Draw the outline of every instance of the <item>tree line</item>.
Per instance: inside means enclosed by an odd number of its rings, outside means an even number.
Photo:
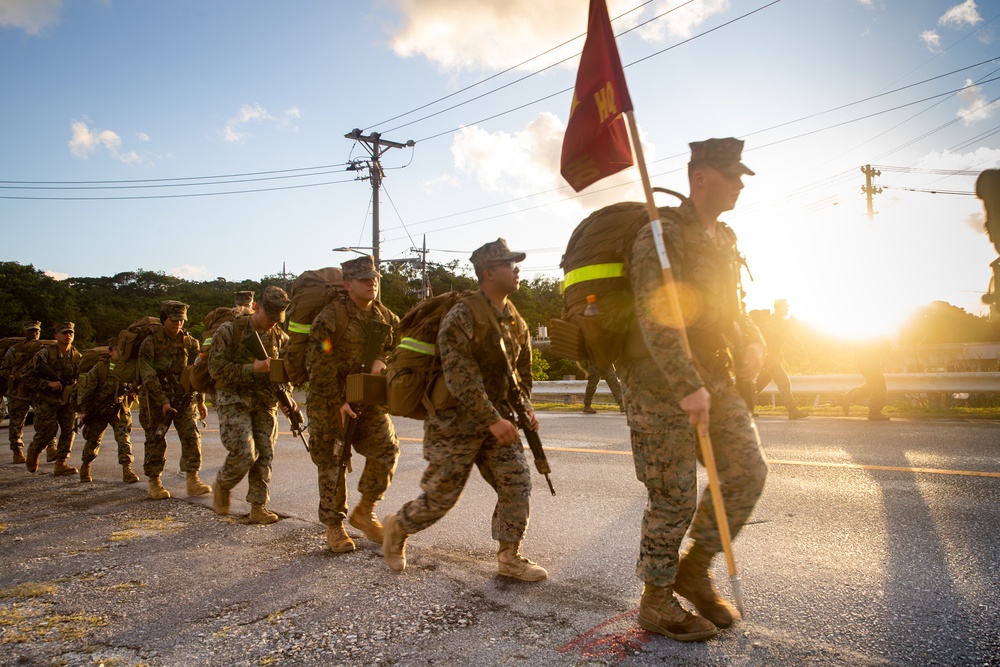
[[[51,338],[53,322],[70,320],[76,324],[76,345],[82,349],[103,344],[140,317],[157,314],[162,300],[173,299],[189,304],[188,331],[199,339],[204,329],[204,315],[219,306],[233,306],[236,291],[251,290],[258,296],[268,284],[290,289],[296,275],[268,275],[256,280],[229,281],[222,277],[204,281],[192,281],[141,268],[107,277],[73,277],[57,281],[34,267],[13,262],[0,262],[0,336],[20,336],[25,320],[42,320],[42,338]],[[900,328],[899,346],[1000,341],[1000,325],[939,300],[920,309]],[[785,362],[791,374],[849,373],[855,370],[850,345],[793,319],[793,330],[804,351],[793,348],[786,350]],[[534,335],[540,325],[548,328],[550,320],[560,315],[562,303],[559,278],[540,276],[522,282],[520,289],[511,298]],[[420,300],[422,278],[416,266],[390,263],[382,268],[381,301],[400,316]],[[427,282],[433,294],[477,288],[474,276],[463,271],[457,260],[449,264],[427,266]],[[537,355],[536,378],[560,379],[568,375],[584,376],[576,363],[544,352]]]

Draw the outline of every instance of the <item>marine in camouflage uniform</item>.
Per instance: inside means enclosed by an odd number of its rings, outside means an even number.
[[[64,402],[65,389],[76,383],[79,375],[79,366],[82,355],[72,345],[75,334],[75,328],[73,322],[59,322],[54,325],[56,344],[43,346],[28,363],[21,379],[24,386],[30,391],[35,413],[34,423],[35,433],[27,452],[25,465],[29,472],[36,472],[41,451],[55,443],[58,432],[58,439],[53,475],[58,476],[77,474],[77,469],[67,464],[74,438],[75,402],[71,396]],[[47,378],[40,370],[46,366],[59,377],[58,381]]]
[[[187,316],[187,305],[177,301],[169,300],[161,303],[160,319],[162,325],[142,341],[138,354],[138,363],[142,384],[140,400],[140,422],[145,432],[144,473],[148,479],[148,494],[151,499],[167,499],[171,495],[163,486],[160,478],[165,465],[166,435],[156,433],[169,414],[173,413],[172,424],[181,443],[180,470],[186,473],[188,496],[210,494],[211,487],[201,482],[198,476],[202,460],[200,433],[195,422],[197,417],[203,420],[208,416],[203,394],[196,392],[187,393],[179,391],[181,376],[189,361],[199,350],[198,342],[182,328]]]
[[[102,439],[107,427],[111,426],[117,446],[117,459],[122,468],[122,480],[126,483],[139,482],[132,468],[133,454],[130,436],[132,429],[131,411],[135,396],[130,386],[119,379],[113,371],[118,358],[117,337],[108,340],[109,358],[100,360],[80,379],[77,389],[77,398],[83,397],[78,408],[84,413],[82,433],[85,443],[81,458],[80,482],[92,482],[91,464],[98,456]]]
[[[18,397],[18,390],[17,383],[12,381],[10,377],[17,352],[21,345],[25,342],[39,339],[41,323],[37,321],[29,321],[24,324],[23,329],[25,340],[20,343],[16,343],[8,348],[0,365],[0,376],[7,381],[6,391],[8,418],[8,435],[10,447],[12,454],[12,463],[17,464],[25,462],[23,451],[23,429],[31,404],[30,399]],[[54,459],[55,453],[54,449],[50,453]]]
[[[739,162],[743,142],[732,138],[693,143],[689,177],[693,195],[670,215],[661,216],[664,240],[675,279],[698,305],[698,313],[684,313],[694,362],[686,356],[678,329],[670,327],[669,308],[664,297],[662,271],[649,226],[642,226],[626,256],[626,272],[634,298],[640,344],[630,344],[620,367],[637,478],[647,487],[648,501],[641,525],[641,543],[636,572],[645,584],[638,621],[646,629],[683,641],[704,640],[739,618],[737,612],[719,596],[708,575],[711,558],[722,549],[710,493],[704,493],[698,503],[696,461],[700,456],[694,423],[707,421],[731,532],[734,538],[746,523],[762,491],[767,470],[756,427],[730,373],[733,363],[731,355],[738,351],[735,369],[740,378],[754,377],[759,370],[765,346],[758,330],[742,312],[739,282],[740,259],[734,232],[716,216],[733,208],[742,186],[741,175],[753,173]],[[674,592],[694,603],[702,617],[689,613],[678,604]],[[679,564],[678,552],[686,531],[693,543]]]
[[[337,553],[354,551],[355,545],[344,529],[343,522],[347,515],[346,469],[341,465],[344,434],[342,425],[344,416],[357,415],[358,422],[352,444],[354,451],[365,457],[365,465],[357,486],[362,498],[349,516],[351,525],[365,533],[369,540],[382,544],[382,526],[374,512],[375,504],[382,499],[391,482],[399,456],[399,447],[393,425],[384,406],[364,405],[356,412],[346,403],[346,377],[361,370],[362,358],[373,321],[388,324],[395,331],[400,318],[375,299],[379,275],[370,256],[364,256],[342,263],[344,286],[348,294],[327,305],[314,319],[307,342],[306,363],[309,374],[308,408],[310,453],[318,473],[319,499],[319,519],[326,527],[328,548]],[[395,344],[394,335],[386,339],[382,353],[369,371],[376,374],[385,367],[384,359]]]
[[[786,407],[788,419],[800,419],[808,416],[807,412],[799,409],[792,394],[790,381],[782,365],[782,352],[786,343],[802,349],[801,345],[790,330],[787,300],[779,299],[774,301],[774,312],[763,319],[763,322],[758,322],[765,339],[767,350],[761,371],[756,380],[756,387],[759,392],[773,380],[778,390],[778,398]]]
[[[251,504],[250,523],[271,524],[280,518],[265,507],[269,499],[268,486],[271,475],[274,446],[278,434],[277,413],[277,399],[270,378],[270,363],[289,338],[279,327],[289,302],[287,294],[280,287],[268,286],[251,314],[238,315],[235,320],[222,324],[216,331],[208,356],[209,372],[216,382],[215,406],[219,417],[220,439],[228,454],[215,479],[213,506],[220,515],[228,515],[230,508],[230,490],[244,478],[248,477],[247,502]],[[252,329],[258,333],[269,359],[257,360],[242,342]]]
[[[620,408],[621,412],[625,411],[622,399],[620,382],[613,364],[601,367],[588,360],[586,369],[588,375],[584,398],[583,413],[594,414],[598,411],[590,406],[601,379],[605,379],[614,399]]]
[[[457,503],[474,465],[498,495],[492,518],[492,537],[499,542],[498,573],[530,582],[547,578],[547,571],[518,552],[529,522],[529,501],[532,484],[530,471],[508,401],[507,361],[516,372],[531,424],[537,430],[538,423],[529,401],[532,383],[530,338],[526,324],[506,297],[519,285],[519,263],[526,254],[510,251],[502,238],[478,248],[471,257],[482,291],[456,303],[442,318],[437,340],[444,380],[455,400],[454,406],[439,409],[425,420],[423,452],[428,464],[421,479],[421,496],[404,504],[397,514],[386,518],[383,551],[390,568],[399,572],[406,568],[405,538],[436,523]],[[476,320],[488,312],[498,323],[479,345],[475,341]],[[501,329],[508,361],[499,343]]]

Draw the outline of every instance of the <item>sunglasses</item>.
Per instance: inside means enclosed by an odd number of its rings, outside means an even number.
[[[509,267],[512,271],[517,269],[518,265],[518,262],[511,260],[509,261],[495,263],[489,267],[492,268]]]

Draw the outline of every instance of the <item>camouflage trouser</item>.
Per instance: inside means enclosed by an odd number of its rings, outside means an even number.
[[[216,485],[227,490],[231,489],[246,476],[248,480],[247,502],[253,504],[265,504],[269,501],[268,486],[271,476],[273,456],[273,447],[278,431],[276,406],[264,407],[252,410],[241,404],[216,405],[219,421],[220,439],[228,454],[216,477]]]
[[[339,415],[340,405],[334,405],[326,397],[310,394],[307,401],[310,451],[312,460],[317,467],[319,494],[319,520],[326,525],[334,525],[343,521],[347,515],[346,470],[340,467],[343,435]],[[382,500],[394,474],[399,455],[399,446],[391,420],[383,408],[376,406],[362,406],[352,449],[366,458],[365,465],[358,483],[358,489],[363,499],[372,502]]]
[[[632,435],[632,445],[637,478],[647,487],[648,499],[642,522],[641,543],[635,574],[645,582],[662,586],[672,586],[677,570],[679,549],[686,530],[690,538],[711,555],[722,550],[711,495],[706,489],[697,505],[697,474],[695,461],[701,459],[696,432],[677,403],[677,398],[664,394],[662,376],[648,360],[644,364],[624,364],[622,377],[626,385],[625,395]],[[727,375],[716,374],[707,380],[711,398],[709,430],[731,535],[735,538],[748,519],[763,489],[767,468],[757,431],[744,401]]]
[[[622,405],[621,387],[614,366],[600,367],[588,362],[588,378],[584,396],[584,406],[590,406],[600,381],[603,378],[606,382],[617,404]]]
[[[100,444],[107,426],[111,426],[117,445],[117,458],[120,465],[131,464],[134,460],[130,438],[132,427],[132,418],[130,410],[120,410],[114,417],[89,417],[84,420],[82,433],[85,443],[81,458],[82,462],[86,463],[95,460],[99,454]]]
[[[31,405],[31,400],[7,397],[9,416],[9,437],[10,449],[13,451],[20,451],[23,446],[22,436],[27,414]]]
[[[58,431],[58,439],[56,461],[65,461],[70,455],[75,434],[73,430],[75,417],[75,412],[71,406],[41,400],[31,402],[34,406],[34,425],[35,433],[27,452],[33,455],[41,452],[51,445],[56,443],[56,437]]]
[[[408,535],[423,530],[439,520],[457,503],[474,465],[478,467],[480,474],[498,494],[492,518],[492,538],[497,541],[520,542],[526,533],[529,520],[529,501],[532,483],[521,440],[502,446],[489,431],[478,428],[456,409],[440,410],[435,417],[429,417],[425,423],[423,454],[428,465],[421,479],[422,494],[416,499],[406,503],[399,512],[399,525]]]
[[[200,470],[202,458],[200,433],[196,425],[196,400],[193,396],[185,406],[172,406],[178,409],[174,417],[170,428],[176,432],[181,444],[180,472],[196,472]],[[143,395],[140,400],[140,423],[145,433],[143,473],[148,477],[158,477],[162,474],[165,464],[166,436],[156,437],[155,432],[163,421],[161,406],[153,406],[151,411],[147,395]]]
[[[765,359],[761,370],[756,380],[756,389],[759,394],[772,380],[778,389],[778,399],[791,413],[798,409],[791,391],[790,381],[779,360],[769,355]]]

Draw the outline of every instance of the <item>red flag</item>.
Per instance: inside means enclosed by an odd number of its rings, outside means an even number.
[[[575,191],[579,191],[599,180],[633,165],[633,158],[625,121],[622,114],[633,109],[610,21],[605,0],[590,0],[588,31],[581,57],[570,115],[563,141],[561,160],[561,173]]]

